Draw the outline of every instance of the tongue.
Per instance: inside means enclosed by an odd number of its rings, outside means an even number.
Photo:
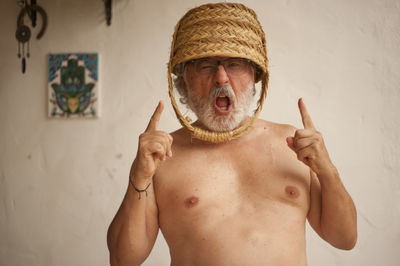
[[[216,101],[216,105],[221,108],[227,108],[228,104],[229,104],[229,100],[228,97],[217,97]]]

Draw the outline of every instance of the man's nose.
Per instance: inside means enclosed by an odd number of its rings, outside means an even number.
[[[217,71],[214,76],[215,84],[220,87],[228,83],[229,82],[229,78],[227,74],[223,65],[218,65]]]

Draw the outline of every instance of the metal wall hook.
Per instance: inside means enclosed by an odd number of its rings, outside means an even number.
[[[37,33],[36,39],[40,39],[44,34],[47,27],[47,15],[43,8],[36,4],[36,1],[35,4],[31,4],[31,5],[27,4],[22,8],[19,14],[17,21],[17,28],[24,24],[24,19],[25,15],[29,15],[27,16],[32,20],[32,24],[36,26],[36,13],[37,11],[40,15],[42,19],[42,24],[41,29],[38,34]],[[33,20],[32,18],[34,18],[34,22]]]

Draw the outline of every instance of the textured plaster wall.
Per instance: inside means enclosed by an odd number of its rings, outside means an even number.
[[[31,54],[25,75],[20,74],[20,62],[16,56],[17,43],[14,37],[18,8],[15,1],[0,1],[0,265],[9,266],[19,265],[46,266],[108,265],[108,253],[106,245],[106,230],[121,201],[127,185],[130,165],[136,153],[137,137],[143,130],[159,98],[168,102],[166,72],[171,36],[175,23],[188,9],[205,2],[200,0],[114,1],[112,27],[105,26],[103,1],[40,0],[41,4],[49,14],[49,28],[41,41],[31,40]],[[308,227],[307,236],[307,249],[309,265],[386,266],[400,265],[400,141],[400,107],[400,2],[396,0],[304,0],[300,1],[282,0],[255,1],[243,1],[257,12],[267,36],[271,76],[269,95],[261,118],[302,127],[296,104],[297,97],[303,96],[316,126],[324,134],[332,159],[340,170],[343,181],[354,200],[358,210],[359,240],[355,249],[347,252],[335,249],[324,242]],[[100,53],[101,118],[96,120],[50,120],[46,118],[47,54],[51,52],[96,52]],[[169,253],[161,234],[149,259],[144,265],[169,265]],[[179,127],[169,103],[160,122],[161,130],[170,131]]]

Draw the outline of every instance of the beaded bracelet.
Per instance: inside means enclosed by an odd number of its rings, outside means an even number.
[[[146,193],[146,198],[148,195],[147,190],[151,184],[151,182],[147,185],[145,189],[141,190],[136,187],[133,183],[131,179],[129,179],[131,185],[132,185],[136,192],[138,192],[138,198],[140,201],[141,197],[141,193],[144,192]]]

